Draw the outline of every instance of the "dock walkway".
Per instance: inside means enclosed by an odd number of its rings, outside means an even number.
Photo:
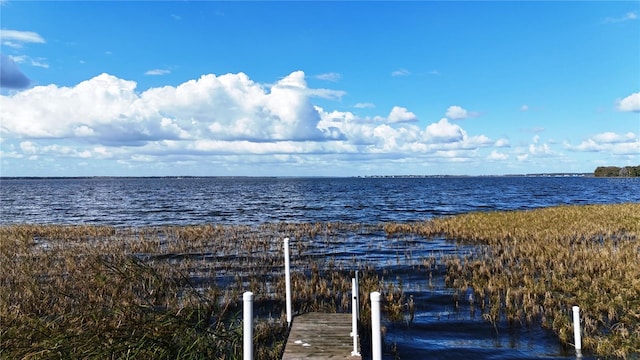
[[[323,313],[313,312],[297,316],[293,319],[290,333],[285,348],[282,360],[294,360],[303,359],[308,360],[331,359],[360,359],[360,356],[352,356],[353,344],[353,339],[350,335],[352,330],[352,315],[347,313]]]

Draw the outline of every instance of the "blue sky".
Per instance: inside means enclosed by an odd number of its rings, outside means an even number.
[[[0,175],[5,176],[123,176],[190,175],[348,176],[355,175],[491,175],[554,172],[591,172],[599,165],[640,165],[640,2],[480,2],[337,2],[219,2],[197,1],[130,2],[68,1],[0,1],[1,82],[0,107]]]

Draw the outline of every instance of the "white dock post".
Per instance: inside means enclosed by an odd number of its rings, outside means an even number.
[[[371,315],[372,337],[372,360],[381,360],[382,358],[381,326],[380,313],[380,306],[381,296],[380,292],[373,292],[370,294],[371,300]]]
[[[288,326],[290,327],[292,322],[292,310],[291,287],[290,269],[289,248],[289,238],[284,238],[284,246],[285,268],[285,274],[286,296],[286,313]]]
[[[254,293],[248,291],[243,294],[243,360],[253,360],[253,301]]]
[[[580,319],[579,310],[580,312],[579,306],[574,306],[572,307],[573,313],[574,336],[575,350],[579,357],[581,356],[581,338]]]
[[[360,320],[360,311],[359,306],[360,302],[359,291],[359,271],[357,270],[355,270],[356,287],[355,291],[356,299],[358,305],[356,308],[357,319]]]
[[[353,338],[353,351],[351,352],[351,356],[360,356],[360,352],[358,350],[358,308],[357,285],[356,278],[352,278],[352,331],[351,335]]]

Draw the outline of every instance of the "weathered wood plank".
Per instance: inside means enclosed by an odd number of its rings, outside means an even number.
[[[283,360],[296,360],[301,359],[308,360],[331,359],[359,359],[360,357],[350,355],[353,349],[353,339],[350,335],[352,329],[351,320],[351,314],[323,313],[309,313],[297,316],[293,319],[292,326],[284,351]]]

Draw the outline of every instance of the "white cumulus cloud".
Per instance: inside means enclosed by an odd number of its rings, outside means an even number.
[[[636,136],[634,133],[630,132],[623,134],[619,134],[612,132],[604,132],[606,133],[601,133],[593,136],[593,140],[600,143],[617,143],[633,141],[635,140]]]
[[[447,143],[462,141],[466,137],[466,132],[458,125],[449,123],[447,119],[443,117],[439,122],[428,125],[425,130],[425,139],[428,141]]]
[[[33,154],[37,153],[38,150],[36,145],[33,142],[29,141],[24,141],[20,143],[20,147],[23,152],[27,154]]]
[[[499,152],[495,150],[493,150],[488,157],[489,160],[495,160],[497,161],[506,160],[510,157],[507,154]]]
[[[501,138],[503,139],[498,139],[494,144],[494,146],[499,147],[508,147],[509,145],[509,141],[506,139],[505,139]]]
[[[618,102],[618,110],[622,111],[631,112],[640,112],[640,92],[636,92],[626,97]]]
[[[469,115],[467,111],[463,108],[459,106],[455,105],[448,107],[445,116],[448,118],[452,120],[459,120],[467,118]]]
[[[331,90],[324,91],[307,88],[303,72],[294,72],[273,85],[269,92],[261,85],[253,82],[243,73],[218,76],[212,74],[172,87],[152,88],[141,93],[136,92],[136,82],[120,79],[110,74],[102,74],[73,87],[39,86],[3,99],[2,130],[24,137],[56,138],[75,137],[89,137],[97,143],[119,143],[137,145],[154,140],[194,138],[202,137],[217,139],[250,139],[256,141],[323,139],[324,135],[316,126],[320,118],[310,101],[308,96],[330,96]]]
[[[418,120],[415,114],[407,110],[406,108],[398,106],[394,106],[391,111],[388,117],[389,122],[393,123],[406,122],[414,122]]]
[[[601,152],[619,155],[633,155],[638,156],[640,153],[640,138],[637,134],[630,132],[623,134],[619,134],[611,132],[606,132],[604,133],[597,134],[581,142],[579,145],[573,146],[569,144],[565,144],[566,148],[573,151],[588,152]]]
[[[535,135],[532,139],[532,143],[528,147],[528,154],[533,157],[542,157],[555,156],[556,154],[552,149],[550,144],[541,142],[541,138],[539,135]]]
[[[98,159],[130,170],[142,164],[196,164],[206,156],[209,163],[223,159],[243,164],[263,164],[267,156],[275,165],[285,160],[301,163],[319,161],[330,163],[330,159],[409,159],[424,158],[457,161],[482,160],[488,157],[478,149],[506,145],[506,140],[492,140],[484,135],[470,136],[462,127],[443,118],[436,122],[419,125],[417,115],[402,106],[394,106],[387,116],[362,117],[348,111],[326,110],[312,103],[314,97],[339,98],[344,92],[338,90],[309,88],[303,71],[295,71],[271,84],[256,83],[243,73],[218,75],[208,74],[175,86],[154,87],[137,92],[137,82],[103,74],[69,87],[55,85],[39,86],[2,96],[2,110],[0,114],[0,131],[3,137],[2,151],[8,158],[54,159]],[[489,157],[497,161],[506,154],[492,153]]]

